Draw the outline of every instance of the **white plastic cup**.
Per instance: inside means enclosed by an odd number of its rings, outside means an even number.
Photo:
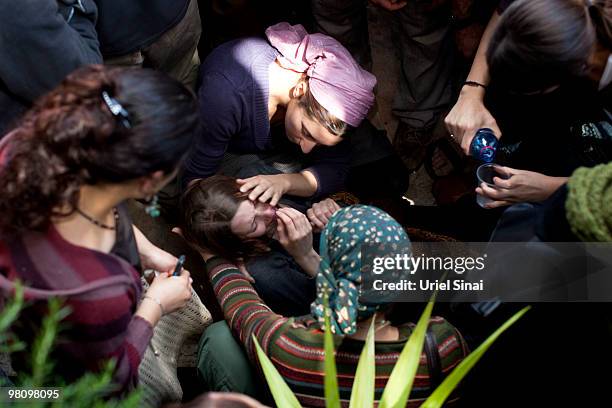
[[[502,166],[492,163],[486,163],[479,166],[476,172],[476,174],[478,181],[478,187],[483,183],[492,188],[497,188],[493,180],[494,177],[498,177],[502,179],[509,179],[510,175],[501,170]],[[482,195],[478,194],[476,200],[479,206],[486,209],[486,204],[493,202],[494,200]]]

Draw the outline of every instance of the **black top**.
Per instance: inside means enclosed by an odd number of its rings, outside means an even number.
[[[125,204],[121,204],[117,207],[118,215],[119,215],[116,226],[116,241],[110,252],[111,253],[123,259],[132,265],[138,272],[142,272],[141,263],[132,223]]]
[[[515,0],[500,0],[498,7],[498,11],[500,14],[504,12]]]
[[[100,50],[105,57],[120,56],[139,50],[155,42],[160,36],[180,22],[186,13],[190,0],[95,0],[98,6],[99,14],[98,22],[96,27],[100,42]]]
[[[37,98],[57,86],[66,75],[83,64],[102,63],[95,26],[98,11],[95,3],[91,0],[22,0],[18,1],[0,1],[0,139],[22,112]]]
[[[548,242],[570,242],[581,241],[573,233],[566,217],[565,204],[568,193],[567,184],[563,184],[550,198],[543,202],[537,211],[535,233],[541,241]]]

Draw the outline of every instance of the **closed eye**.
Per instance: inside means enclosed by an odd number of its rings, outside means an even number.
[[[311,136],[310,132],[306,129],[304,125],[302,123],[302,126],[301,131],[303,136],[310,141],[315,142],[317,141]]]

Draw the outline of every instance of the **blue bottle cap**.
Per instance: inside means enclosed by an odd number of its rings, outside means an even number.
[[[476,133],[470,145],[470,152],[473,157],[483,162],[488,163],[492,162],[495,157],[498,141],[491,129],[487,128],[481,128]]]

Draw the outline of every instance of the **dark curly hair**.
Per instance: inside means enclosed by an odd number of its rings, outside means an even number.
[[[197,104],[193,94],[178,82],[159,72],[135,68],[111,68],[93,64],[79,69],[70,75],[54,90],[39,99],[8,138],[0,154],[0,229],[4,232],[20,232],[26,230],[47,230],[53,217],[69,215],[74,212],[79,198],[80,186],[106,183],[120,183],[148,175],[160,170],[167,174],[172,173],[188,150],[198,126]],[[118,101],[129,114],[129,122],[127,126],[110,111],[102,96],[103,91]]]

